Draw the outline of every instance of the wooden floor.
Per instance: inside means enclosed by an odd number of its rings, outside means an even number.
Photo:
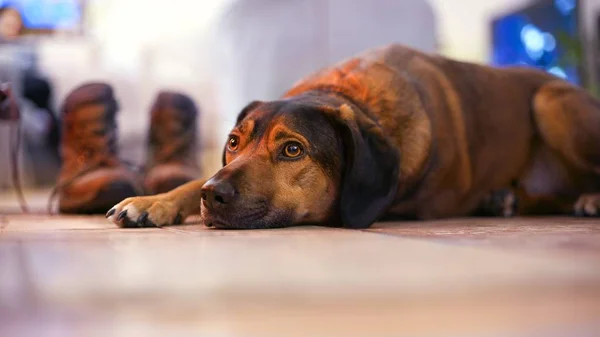
[[[227,231],[208,229],[195,224],[161,229],[124,230],[115,228],[102,217],[45,215],[42,211],[43,194],[30,193],[27,198],[33,201],[35,214],[19,215],[11,194],[0,194],[0,336],[381,336],[416,335],[439,336],[600,336],[600,220],[566,218],[464,219],[430,222],[380,223],[368,230],[362,231],[311,227],[260,231]]]

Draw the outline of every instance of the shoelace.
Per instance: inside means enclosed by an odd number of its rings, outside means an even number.
[[[61,190],[67,187],[80,177],[86,174],[104,166],[104,163],[101,161],[98,161],[87,164],[75,174],[61,182],[55,185],[51,190],[47,205],[47,214],[53,214],[54,201]],[[142,168],[132,163],[122,160],[121,161],[122,163],[130,167],[130,169],[140,173],[143,168]],[[133,187],[138,195],[143,195],[143,191],[136,186]]]
[[[102,166],[102,162],[97,162],[88,164],[83,168],[79,170],[76,174],[58,183],[51,189],[50,196],[48,197],[47,210],[47,214],[53,214],[52,210],[54,205],[54,201],[56,197],[61,191],[63,189],[67,187],[71,184],[78,178]]]
[[[193,146],[195,126],[190,127],[185,123],[190,123],[184,118],[176,118],[177,114],[162,112],[153,116],[150,133],[150,144],[153,148],[154,157],[153,161],[157,163],[165,163],[173,160],[185,153],[186,148]]]
[[[19,155],[21,143],[21,127],[20,110],[12,94],[12,90],[9,83],[2,83],[0,86],[0,109],[4,110],[0,114],[12,123],[9,128],[9,144],[10,156],[9,160],[11,169],[11,175],[12,181],[21,210],[25,213],[29,213],[29,209],[26,202],[22,188],[20,177]],[[4,112],[7,116],[3,116]]]

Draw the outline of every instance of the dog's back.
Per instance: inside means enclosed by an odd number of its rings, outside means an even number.
[[[474,209],[485,193],[509,186],[522,175],[532,156],[534,144],[539,140],[533,108],[534,97],[543,85],[560,79],[541,71],[525,68],[511,68],[499,69],[425,54],[400,45],[392,45],[367,52],[316,73],[302,80],[287,93],[286,97],[321,88],[340,93],[352,99],[377,121],[402,152],[401,178],[397,200],[390,212],[426,218],[466,214]]]

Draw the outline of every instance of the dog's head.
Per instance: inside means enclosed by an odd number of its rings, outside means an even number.
[[[302,224],[314,224],[363,228],[370,226],[389,206],[397,190],[399,169],[399,155],[396,149],[389,143],[379,127],[354,105],[337,97],[321,97],[308,95],[274,102],[252,102],[239,114],[236,124],[227,141],[223,154],[223,168],[207,181],[202,190],[202,214],[205,225],[221,228],[265,228],[284,227]]]

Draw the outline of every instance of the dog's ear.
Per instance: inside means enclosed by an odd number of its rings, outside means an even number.
[[[343,225],[348,228],[367,228],[379,218],[387,210],[394,198],[398,187],[399,175],[399,152],[384,135],[380,126],[359,112],[354,111],[349,105],[343,104],[337,111],[328,114],[338,126],[345,149],[345,167],[341,185],[341,192],[339,208]]]
[[[237,126],[248,114],[250,112],[263,103],[262,101],[258,101],[256,100],[251,102],[243,108],[239,114],[238,114],[235,125]],[[226,164],[226,148],[227,144],[225,144],[222,154],[222,165],[225,166]],[[227,139],[226,142],[228,141]]]

